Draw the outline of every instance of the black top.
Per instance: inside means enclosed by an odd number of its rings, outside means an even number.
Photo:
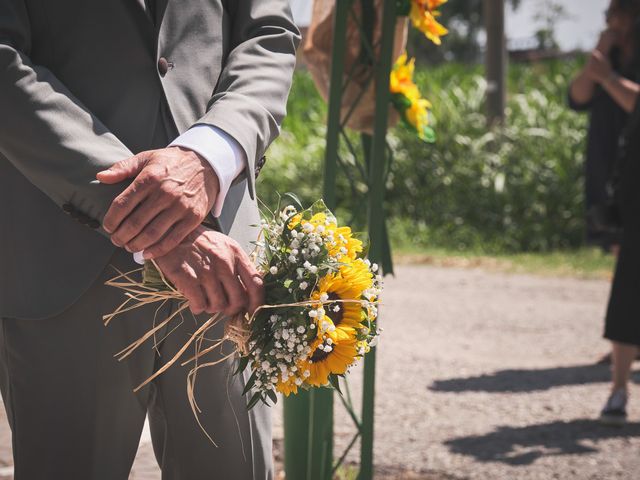
[[[619,139],[628,119],[628,114],[598,85],[590,102],[583,104],[576,103],[569,93],[569,107],[577,111],[588,111],[590,118],[587,139],[587,147],[585,169],[586,208],[587,212],[596,205],[605,205],[607,201],[606,185],[611,176],[617,155]],[[587,227],[587,241],[605,247],[609,247],[613,240],[605,235]],[[622,72],[615,52],[611,59],[614,70],[622,76],[628,78],[633,78],[628,72]]]

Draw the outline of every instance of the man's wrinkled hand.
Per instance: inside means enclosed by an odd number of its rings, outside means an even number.
[[[202,221],[213,206],[219,191],[219,183],[216,173],[203,157],[191,150],[179,147],[171,147],[163,149],[143,152],[115,164],[107,170],[98,173],[97,178],[101,183],[114,184],[134,177],[133,182],[113,201],[103,220],[103,227],[110,234],[113,243],[131,252],[144,251],[145,258],[155,258],[165,255],[179,245]]]
[[[156,258],[156,262],[163,273],[188,300],[191,310],[195,315],[206,311],[211,314],[220,313],[230,316],[247,311],[251,314],[264,302],[264,290],[262,277],[246,253],[237,242],[222,233],[199,227],[174,249],[167,255]]]

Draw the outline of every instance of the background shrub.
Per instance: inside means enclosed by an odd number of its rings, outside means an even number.
[[[586,117],[568,110],[566,103],[567,86],[580,65],[580,61],[553,61],[538,64],[510,66],[507,116],[504,128],[487,129],[483,106],[486,87],[481,67],[452,64],[416,71],[416,81],[425,95],[433,102],[438,139],[435,145],[426,145],[402,127],[395,127],[388,135],[394,154],[388,185],[387,205],[393,243],[489,252],[545,251],[580,247],[584,238],[583,189],[583,156],[586,131]],[[259,182],[259,195],[269,205],[275,205],[277,192],[295,191],[305,202],[321,196],[326,108],[307,73],[297,72],[281,136],[268,151],[268,162]],[[346,210],[359,207],[364,184],[356,181],[354,189],[344,176],[339,179],[340,203]],[[349,138],[358,146],[359,136],[350,134]]]

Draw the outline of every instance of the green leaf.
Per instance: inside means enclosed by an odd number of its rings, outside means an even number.
[[[290,198],[295,205],[298,210],[303,210],[304,208],[301,201],[297,195],[292,192],[288,192],[284,194],[284,197],[286,197]]]
[[[238,366],[236,370],[234,371],[233,375],[236,375],[244,371],[247,366],[249,361],[249,356],[244,356],[246,357],[241,357],[240,361],[238,362]]]
[[[277,396],[274,390],[267,390],[267,395],[272,401],[274,405],[277,404]]]
[[[336,374],[332,374],[330,375],[329,376],[329,381],[335,390],[337,390],[340,395],[342,395],[342,393],[339,382],[339,378]]]
[[[312,214],[321,213],[331,213],[331,212],[328,208],[325,203],[322,199],[315,201],[312,205],[310,209]]]
[[[261,399],[262,398],[261,393],[258,392],[253,395],[247,406],[247,410],[251,410]]]
[[[435,132],[431,127],[427,126],[425,126],[422,132],[419,132],[419,138],[426,142],[427,143],[435,143],[436,141],[436,136]]]
[[[395,93],[391,95],[391,101],[393,105],[399,112],[399,113],[403,114],[405,110],[411,107],[411,100],[404,95],[400,93]]]
[[[242,393],[242,395],[244,395],[249,392],[254,385],[257,378],[257,371],[254,370],[247,383]]]

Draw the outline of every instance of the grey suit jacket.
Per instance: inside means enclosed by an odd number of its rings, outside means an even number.
[[[112,200],[127,185],[105,186],[94,180],[97,172],[133,154],[150,148],[159,119],[171,126],[176,135],[196,124],[212,124],[233,136],[247,152],[248,164],[244,172],[251,172],[277,134],[284,115],[300,36],[291,18],[288,0],[156,0],[154,17],[140,0],[0,0],[0,317],[40,319],[61,312],[76,300],[102,271],[115,249],[99,226]],[[247,246],[256,233],[248,226],[257,222],[253,175],[245,173],[228,194],[219,223],[221,229]]]

